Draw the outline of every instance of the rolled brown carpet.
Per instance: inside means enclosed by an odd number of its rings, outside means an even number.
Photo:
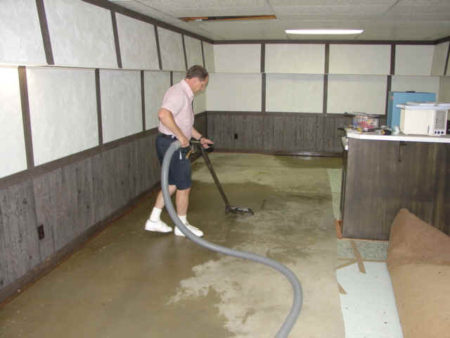
[[[450,337],[450,237],[417,217],[405,209],[401,209],[394,220],[391,230],[387,262],[388,268],[390,273],[403,332],[405,338],[419,338]]]

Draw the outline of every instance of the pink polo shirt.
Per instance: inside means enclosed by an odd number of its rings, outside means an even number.
[[[189,140],[192,136],[192,130],[194,122],[194,115],[192,105],[194,94],[185,80],[183,80],[169,88],[165,94],[163,100],[161,107],[171,112],[177,125]],[[164,124],[160,121],[158,130],[163,134],[174,135]]]

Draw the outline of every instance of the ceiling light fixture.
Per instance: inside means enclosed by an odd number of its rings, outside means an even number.
[[[356,34],[360,34],[364,31],[361,29],[287,29],[284,31],[288,34],[297,34],[318,35],[345,35]]]

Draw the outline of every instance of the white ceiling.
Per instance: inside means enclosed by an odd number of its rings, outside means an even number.
[[[196,0],[110,0],[111,2],[214,40],[282,39],[347,40],[436,40],[450,35],[450,0]],[[296,29],[299,28],[364,28],[364,34],[353,36],[289,36],[284,33],[284,29]],[[277,20],[245,21],[182,22],[178,17],[250,15],[257,14],[273,14],[277,16]]]

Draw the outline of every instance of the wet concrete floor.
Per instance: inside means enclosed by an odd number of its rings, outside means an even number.
[[[273,337],[287,314],[292,301],[290,284],[282,276],[265,266],[209,252],[186,239],[167,234],[144,232],[143,227],[154,201],[155,193],[132,211],[113,223],[62,264],[0,309],[0,337],[228,337]],[[226,215],[220,196],[202,159],[198,159],[193,166],[194,183],[188,220],[205,231],[205,239],[216,243],[265,255],[284,263],[297,274],[303,285],[304,303],[301,315],[290,337],[344,337],[344,328],[335,273],[337,259],[330,186],[326,169],[342,167],[339,159],[289,157],[261,155],[212,153],[210,157],[232,205],[253,208],[255,216]],[[162,218],[170,224],[169,216],[164,212]]]

